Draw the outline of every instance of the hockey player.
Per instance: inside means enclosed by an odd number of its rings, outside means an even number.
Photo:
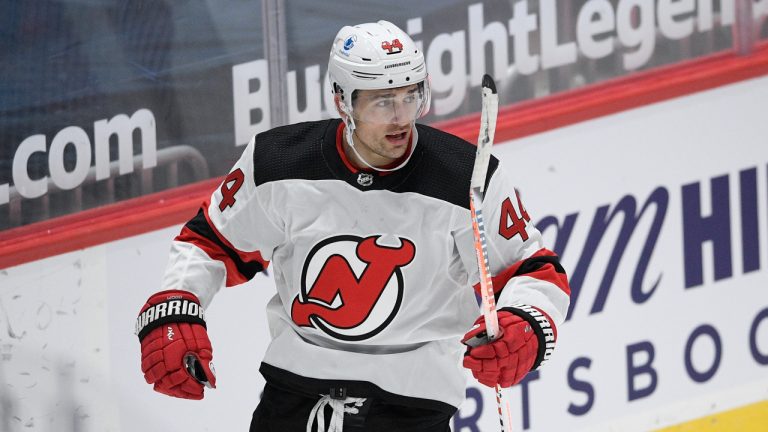
[[[548,357],[569,303],[569,284],[556,256],[546,249],[499,161],[492,157],[487,176],[487,190],[483,205],[502,336],[489,344],[467,349],[460,341],[484,330],[473,286],[478,282],[468,197],[475,147],[459,138],[414,122],[429,109],[430,89],[423,55],[406,33],[387,21],[342,28],[333,42],[329,62],[330,83],[340,118],[284,126],[254,136],[228,176],[174,241],[161,292],[152,295],[141,310],[137,323],[145,379],[159,392],[180,398],[202,399],[205,385],[215,387],[212,352],[203,313],[221,287],[242,284],[271,264],[277,292],[266,308],[272,339],[259,369],[267,383],[252,420],[250,431],[352,431],[450,431],[449,420],[464,398],[466,385],[461,363],[484,385],[511,387]]]

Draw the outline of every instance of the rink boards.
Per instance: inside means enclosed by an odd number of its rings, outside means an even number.
[[[705,430],[703,425],[736,421],[741,430],[757,430],[767,422],[765,402],[768,398],[768,127],[765,117],[768,77],[761,77],[581,122],[496,145],[493,152],[513,175],[529,214],[542,230],[547,244],[559,252],[574,287],[574,306],[569,320],[559,329],[560,342],[550,363],[511,391],[515,431],[587,430],[622,431],[674,428],[669,430]],[[0,348],[2,380],[0,430],[64,430],[64,418],[76,418],[84,431],[187,430],[201,431],[246,430],[263,383],[256,369],[269,339],[262,307],[274,292],[271,279],[260,275],[247,285],[223,291],[207,312],[220,388],[208,392],[204,402],[174,400],[152,392],[140,374],[138,344],[132,332],[136,312],[161,278],[170,240],[181,227],[176,226],[5,269],[0,275],[0,307],[3,336]],[[454,420],[454,431],[492,431],[498,428],[493,393],[468,379],[467,399]]]

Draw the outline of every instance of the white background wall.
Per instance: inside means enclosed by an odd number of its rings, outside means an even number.
[[[768,123],[765,119],[768,79],[764,77],[581,123],[496,146],[494,151],[516,178],[526,206],[533,219],[579,213],[572,235],[562,257],[565,270],[574,271],[597,207],[610,204],[612,210],[623,197],[631,194],[641,207],[654,189],[664,187],[670,201],[643,285],[648,289],[660,277],[657,291],[643,304],[633,303],[629,294],[632,277],[654,213],[650,210],[641,220],[623,257],[602,313],[589,313],[609,257],[615,245],[622,217],[615,220],[596,252],[571,320],[560,328],[560,343],[552,360],[529,386],[529,430],[647,430],[768,398],[768,372],[750,355],[748,335],[755,316],[768,307]],[[132,332],[135,316],[147,296],[158,288],[170,241],[181,227],[173,227],[0,271],[0,431],[246,431],[263,383],[257,369],[268,340],[263,306],[273,293],[270,279],[260,275],[248,284],[221,292],[207,312],[219,384],[203,401],[176,400],[153,392],[141,377],[138,342]],[[685,290],[682,224],[682,185],[700,183],[703,215],[710,214],[710,178],[729,175],[731,225],[711,228],[731,231],[733,275],[715,282],[711,244],[704,244],[704,285]],[[760,270],[743,274],[739,171],[757,167]],[[724,347],[718,370],[708,382],[696,383],[685,373],[684,346],[695,327],[707,323],[716,329]],[[628,402],[627,346],[646,341],[655,347],[656,390],[647,397]],[[585,406],[588,396],[568,385],[568,369],[580,357],[590,358],[591,367],[578,369],[574,377],[593,386],[594,401],[590,410],[580,417],[568,413],[569,404]],[[481,389],[483,415],[460,432],[497,429],[493,394],[489,389]],[[706,335],[693,345],[693,366],[702,371],[711,366],[715,349]],[[520,387],[511,390],[515,430],[524,430]],[[756,330],[759,351],[768,356],[768,318]],[[478,407],[475,395],[461,408],[460,417],[472,417]],[[652,382],[646,373],[634,380],[636,388],[645,388]],[[554,244],[553,231],[545,231],[549,246]],[[634,364],[642,365],[648,359],[639,353]]]
[[[515,174],[525,204],[534,220],[553,214],[562,220],[566,214],[579,213],[571,239],[562,256],[565,269],[573,273],[597,207],[609,204],[612,210],[625,195],[635,196],[639,211],[653,190],[662,185],[669,193],[669,206],[643,285],[647,289],[660,277],[658,289],[647,302],[639,306],[630,299],[630,284],[654,214],[653,207],[643,217],[625,252],[603,312],[589,314],[609,256],[615,244],[622,218],[615,220],[597,251],[571,320],[561,328],[561,339],[552,362],[542,371],[540,381],[532,383],[531,427],[544,431],[583,428],[595,430],[597,425],[608,424],[607,430],[646,430],[755,401],[768,399],[768,368],[753,361],[748,344],[749,329],[758,312],[768,308],[768,141],[766,114],[768,79],[764,77],[554,130],[496,147],[495,152]],[[731,232],[733,277],[714,281],[712,244],[704,243],[704,285],[685,290],[682,223],[682,185],[698,182],[701,186],[702,216],[711,214],[710,178],[729,175],[731,225],[710,227]],[[743,275],[739,171],[757,167],[760,270]],[[724,351],[718,371],[707,383],[694,383],[687,375],[684,362],[684,347],[693,329],[702,324],[711,324],[719,333]],[[647,340],[654,345],[658,385],[649,397],[627,402],[626,346]],[[591,358],[591,368],[578,370],[577,377],[594,385],[595,402],[589,414],[577,418],[566,413],[570,403],[585,405],[586,396],[567,387],[568,366],[578,357]],[[705,336],[693,346],[693,363],[700,372],[711,366],[715,348]],[[768,320],[764,320],[756,332],[761,353],[768,354]],[[554,245],[553,232],[546,232],[547,244]],[[645,387],[644,378],[638,377],[637,388]],[[635,364],[645,363],[638,357]]]

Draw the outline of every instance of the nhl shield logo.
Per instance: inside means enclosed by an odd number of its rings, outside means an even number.
[[[358,184],[365,187],[372,185],[373,181],[373,175],[369,173],[359,173],[357,180]]]

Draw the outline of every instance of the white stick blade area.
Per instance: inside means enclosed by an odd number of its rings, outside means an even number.
[[[476,156],[471,179],[471,188],[479,188],[480,192],[484,192],[486,176],[493,143],[496,125],[496,119],[498,111],[498,93],[497,95],[495,84],[490,76],[485,75],[483,79],[482,96],[482,105],[480,127],[477,145]]]

